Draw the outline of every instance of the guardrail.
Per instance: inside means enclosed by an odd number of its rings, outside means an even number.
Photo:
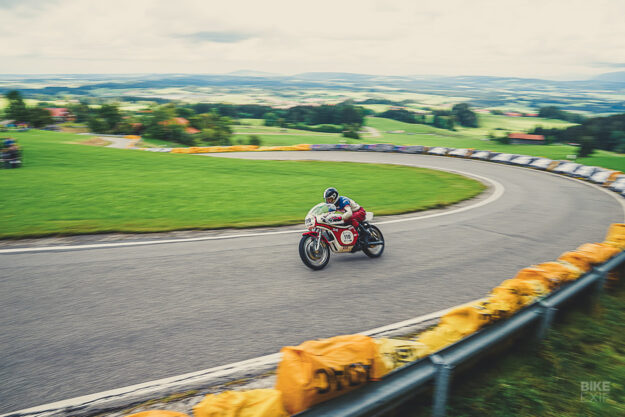
[[[382,380],[323,403],[297,414],[298,417],[316,417],[332,415],[334,417],[363,417],[378,416],[396,408],[430,383],[434,383],[432,415],[436,417],[445,417],[445,412],[451,376],[455,367],[493,347],[499,342],[526,329],[531,324],[537,324],[536,336],[537,342],[543,338],[550,327],[558,307],[588,288],[594,287],[594,292],[600,292],[604,285],[607,273],[625,262],[625,251],[597,267],[577,280],[564,286],[537,302],[525,308],[506,320],[481,330],[429,356],[389,373]]]

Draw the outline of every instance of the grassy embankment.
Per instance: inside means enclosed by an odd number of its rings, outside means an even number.
[[[376,214],[389,214],[414,211],[443,206],[477,195],[484,189],[483,184],[453,174],[401,166],[318,162],[232,160],[189,155],[165,154],[77,145],[88,140],[88,136],[32,130],[28,132],[10,132],[23,147],[25,166],[19,169],[0,171],[0,193],[3,197],[0,215],[0,238],[121,231],[133,232],[291,224],[301,223],[308,209],[321,200],[322,191],[329,185],[337,186],[342,193],[352,197]]]
[[[580,308],[567,312],[558,320],[542,344],[536,349],[533,341],[522,342],[495,361],[484,362],[455,378],[449,402],[447,415],[451,417],[472,417],[495,416],[501,417],[526,416],[554,417],[569,416],[602,416],[609,417],[625,415],[625,290],[620,282],[620,289],[602,295],[597,303],[590,308]],[[397,415],[419,417],[430,416],[429,406],[414,402],[405,406]],[[582,383],[601,382],[600,388],[582,392]],[[430,397],[419,399],[425,404],[429,404]]]

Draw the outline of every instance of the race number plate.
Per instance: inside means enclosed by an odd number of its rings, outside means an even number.
[[[341,241],[344,243],[342,244],[348,245],[352,244],[354,240],[354,236],[352,232],[348,230],[346,230],[342,232],[341,237]]]

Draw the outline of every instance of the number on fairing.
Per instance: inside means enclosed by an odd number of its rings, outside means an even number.
[[[354,236],[352,232],[348,230],[344,231],[343,231],[341,235],[341,239],[344,244],[351,244],[353,241],[354,240]]]

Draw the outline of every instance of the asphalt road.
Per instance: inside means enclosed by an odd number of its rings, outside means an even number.
[[[589,185],[537,171],[491,163],[421,155],[332,152],[283,152],[238,154],[245,158],[327,159],[404,164],[461,170],[494,179],[505,187],[505,193],[494,202],[455,214],[381,225],[387,244],[383,257],[371,260],[361,253],[333,255],[327,268],[319,273],[308,270],[298,257],[299,233],[196,242],[30,253],[0,254],[0,413],[216,366],[277,352],[283,345],[295,345],[309,339],[363,331],[480,298],[499,282],[512,277],[523,267],[557,258],[561,253],[588,242],[602,241],[610,223],[623,221],[623,208],[616,198]]]

